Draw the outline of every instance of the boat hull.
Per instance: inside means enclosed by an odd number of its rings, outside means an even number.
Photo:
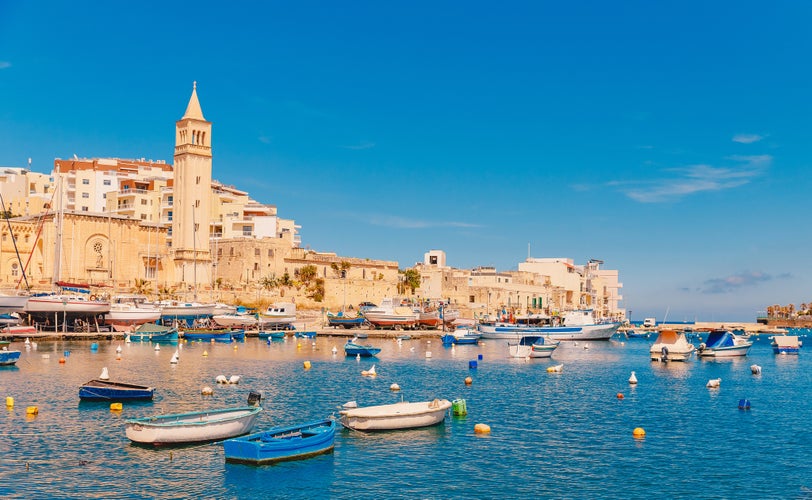
[[[483,339],[492,339],[515,340],[523,336],[532,335],[543,336],[552,340],[565,340],[569,341],[590,340],[609,340],[616,332],[620,325],[616,323],[574,326],[548,327],[537,327],[503,323],[481,324],[477,327]]]
[[[8,366],[16,364],[19,359],[21,355],[21,351],[15,350],[0,350],[0,366]]]
[[[347,343],[344,347],[345,353],[347,356],[351,356],[372,357],[377,355],[381,350],[381,348],[374,347],[370,345],[363,345],[351,343]]]
[[[165,415],[130,420],[126,421],[126,437],[135,443],[159,446],[208,442],[231,438],[250,432],[262,407],[243,407],[238,408]]]
[[[65,314],[73,316],[82,315],[88,316],[90,315],[105,314],[109,312],[111,308],[110,302],[106,301],[91,300],[68,296],[33,296],[28,298],[24,312],[36,317],[48,317],[56,314],[60,315]]]
[[[223,444],[226,462],[256,465],[265,465],[284,461],[299,460],[327,453],[333,450],[336,427],[335,421],[330,419],[297,426],[280,427],[238,438],[226,440]]]
[[[153,399],[155,389],[151,387],[100,380],[93,380],[80,387],[79,394],[80,399],[92,401],[95,400],[149,400]]]
[[[412,403],[404,402],[392,404],[342,410],[340,420],[343,425],[351,429],[364,431],[383,430],[391,430],[415,428],[430,426],[441,423],[444,419],[447,411],[451,406],[451,401],[435,399],[431,401]]]
[[[743,345],[730,347],[708,348],[698,351],[698,356],[703,357],[713,357],[717,358],[730,357],[742,357],[747,355],[752,344],[747,345]]]
[[[21,312],[25,310],[29,296],[0,294],[0,314],[15,312]]]

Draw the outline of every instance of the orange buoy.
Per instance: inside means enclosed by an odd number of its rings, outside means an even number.
[[[640,427],[636,427],[633,432],[633,436],[638,439],[643,438],[645,437],[646,433],[644,429]]]
[[[60,357],[59,360],[59,364],[64,364],[66,363],[66,359],[64,357]]]
[[[617,399],[622,399],[620,400],[624,399],[624,395],[621,393],[617,393]]]
[[[488,434],[492,431],[489,425],[482,423],[477,423],[474,428],[474,432],[478,434]]]
[[[465,383],[465,385],[471,385],[472,383],[472,377],[468,376],[469,377],[466,377],[464,381]]]

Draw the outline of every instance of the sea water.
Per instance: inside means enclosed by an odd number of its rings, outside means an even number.
[[[20,498],[650,498],[656,496],[684,498],[812,498],[812,441],[806,436],[812,409],[812,351],[801,350],[800,355],[774,355],[766,335],[759,338],[746,358],[663,363],[648,360],[649,339],[619,339],[601,342],[563,342],[550,359],[510,359],[505,341],[487,340],[472,346],[445,347],[437,340],[368,339],[383,350],[375,359],[343,356],[344,338],[320,336],[316,339],[267,342],[252,338],[238,344],[163,344],[157,352],[152,344],[97,341],[97,350],[84,341],[42,341],[34,348],[11,344],[24,352],[16,366],[0,369],[0,400],[13,396],[14,408],[0,410],[0,498]],[[467,416],[450,416],[440,425],[423,429],[369,433],[346,430],[337,432],[334,452],[306,460],[259,467],[225,463],[222,444],[157,449],[132,445],[125,437],[124,420],[137,417],[244,405],[251,389],[263,392],[263,410],[254,430],[317,420],[336,413],[344,402],[355,400],[360,406],[439,398],[467,400]],[[157,387],[154,402],[124,403],[122,412],[111,411],[109,402],[79,403],[79,385],[97,377],[106,366],[112,380]],[[241,375],[238,385],[216,385],[217,375]],[[491,426],[490,434],[476,434],[473,427],[480,422]],[[707,389],[707,380],[721,378],[720,388]],[[563,364],[561,373],[548,373],[548,366]],[[213,387],[214,396],[200,395],[203,386]],[[634,428],[645,429],[645,438],[634,438]],[[750,410],[738,409],[742,399],[750,400]],[[752,375],[750,365],[761,365],[761,375]],[[169,362],[176,349],[181,356],[177,365]],[[37,406],[37,416],[26,415],[28,406]],[[374,365],[377,377],[362,376]],[[627,382],[633,370],[639,384]]]

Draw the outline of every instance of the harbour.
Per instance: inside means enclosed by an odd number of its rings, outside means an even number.
[[[197,498],[306,498],[317,494],[334,498],[410,498],[507,497],[591,498],[600,497],[647,498],[666,491],[673,497],[732,497],[744,491],[755,497],[807,497],[811,493],[809,456],[812,447],[797,436],[806,429],[812,404],[804,395],[812,386],[808,355],[774,355],[767,336],[757,336],[749,355],[735,359],[693,359],[675,364],[649,361],[649,341],[616,335],[611,341],[562,343],[550,359],[510,359],[506,342],[494,340],[448,348],[432,337],[399,340],[374,336],[365,341],[382,348],[376,357],[359,359],[344,355],[340,349],[346,338],[323,333],[312,339],[263,340],[252,338],[230,344],[179,341],[156,350],[150,342],[124,344],[123,340],[38,340],[35,347],[11,344],[24,351],[17,365],[0,369],[0,396],[14,398],[14,408],[7,409],[0,432],[0,490],[5,498],[64,497]],[[343,403],[380,404],[441,398],[467,400],[467,416],[448,415],[443,423],[428,428],[377,433],[339,430],[333,452],[301,461],[261,467],[225,463],[222,443],[160,449],[133,446],[124,435],[124,420],[147,416],[241,405],[251,389],[264,393],[256,430],[337,416]],[[106,366],[112,377],[157,388],[153,402],[126,402],[121,412],[111,411],[109,402],[79,402],[78,388],[97,375]],[[215,385],[216,376],[241,375],[240,384]],[[484,435],[473,432],[480,422],[489,425],[493,432]],[[706,388],[709,379],[722,379],[719,388]],[[774,481],[776,469],[794,471]],[[213,386],[213,396],[202,396],[203,386]],[[169,363],[176,349],[181,354],[178,364]],[[374,365],[377,377],[360,375]],[[637,428],[646,430],[643,439],[632,436]],[[753,363],[763,368],[759,376],[750,371]],[[32,405],[39,409],[34,417],[25,413]],[[745,410],[738,407],[744,398],[752,404]],[[563,365],[561,372],[548,372],[552,365]],[[639,383],[628,383],[633,370]],[[402,390],[389,390],[395,382]]]

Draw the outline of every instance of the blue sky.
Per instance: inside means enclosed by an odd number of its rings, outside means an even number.
[[[175,121],[182,116],[195,80],[204,114],[213,124],[214,178],[242,189],[302,225],[302,245],[342,255],[397,260],[402,268],[416,263],[430,249],[446,250],[451,267],[489,265],[512,270],[530,254],[535,257],[570,257],[580,264],[593,257],[620,271],[625,305],[637,320],[647,315],[676,320],[750,321],[768,305],[812,301],[812,271],[807,263],[812,234],[806,227],[810,188],[809,157],[812,73],[810,69],[812,4],[805,2],[379,2],[136,2],[121,8],[116,2],[32,2],[0,0],[0,166],[25,167],[30,156],[34,171],[50,172],[55,158],[80,157],[152,158],[172,162]]]

